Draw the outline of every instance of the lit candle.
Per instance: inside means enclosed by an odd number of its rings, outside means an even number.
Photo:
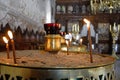
[[[72,38],[70,38],[69,40],[69,44],[71,47]]]
[[[6,43],[7,55],[7,59],[9,59],[9,48],[8,39],[5,37],[3,37],[4,42]]]
[[[71,45],[72,39],[72,34],[71,33],[68,34],[69,36],[68,40],[69,38],[69,45]]]
[[[90,54],[90,62],[93,63],[92,52],[92,43],[91,36],[90,25],[90,21],[86,19],[84,19],[84,21],[87,25],[88,29],[88,38],[89,42]]]
[[[80,45],[82,45],[82,43],[83,39],[81,37],[80,41]]]
[[[8,36],[10,37],[12,45],[13,53],[13,59],[15,64],[16,64],[16,60],[15,47],[13,37],[13,35],[11,31],[8,31]]]
[[[66,40],[67,50],[67,55],[69,55],[68,49],[69,45],[69,40]]]

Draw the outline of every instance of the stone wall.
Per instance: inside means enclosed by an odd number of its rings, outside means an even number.
[[[52,21],[53,23],[54,19],[54,12],[51,12],[51,10],[54,11],[53,8],[54,10],[53,6],[55,5],[54,0],[9,0],[3,1],[5,0],[0,0],[0,24],[3,24],[4,27],[6,23],[9,23],[12,28],[16,28],[14,27],[18,28],[16,27],[21,26],[21,30],[22,29],[28,28],[29,30],[34,29],[35,31],[38,30],[44,30],[43,28],[43,24],[47,22],[46,21],[50,21],[48,22]],[[46,16],[49,16],[50,20],[48,20],[48,17]]]

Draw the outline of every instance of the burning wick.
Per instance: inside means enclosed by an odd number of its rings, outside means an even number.
[[[80,45],[82,45],[82,43],[83,39],[80,39]]]
[[[66,40],[67,50],[67,55],[69,55],[68,49],[69,45],[69,40]]]
[[[88,29],[88,38],[89,42],[90,54],[90,62],[93,63],[92,52],[92,43],[91,36],[90,25],[90,21],[86,19],[84,19],[84,21],[87,25]]]
[[[7,55],[7,59],[9,59],[9,48],[8,39],[5,37],[3,37],[3,41],[6,43]]]
[[[15,51],[15,47],[13,37],[13,35],[11,31],[8,31],[8,36],[10,37],[12,45],[13,53],[13,58],[15,65],[16,63],[16,58]]]

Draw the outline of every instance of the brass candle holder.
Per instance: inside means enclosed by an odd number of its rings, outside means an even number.
[[[90,25],[90,21],[86,19],[84,19],[84,21],[87,25],[88,29],[88,38],[89,44],[90,56],[90,62],[93,63],[92,50],[92,45],[91,34]]]

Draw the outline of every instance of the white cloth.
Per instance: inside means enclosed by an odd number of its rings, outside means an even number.
[[[72,39],[72,35],[70,33],[65,35],[65,39],[70,39],[68,40]]]
[[[80,33],[80,37],[82,37],[87,36],[88,28],[87,29],[87,24],[84,24]],[[90,29],[92,38],[93,37],[95,37],[95,32],[94,27],[91,23],[90,25]]]

